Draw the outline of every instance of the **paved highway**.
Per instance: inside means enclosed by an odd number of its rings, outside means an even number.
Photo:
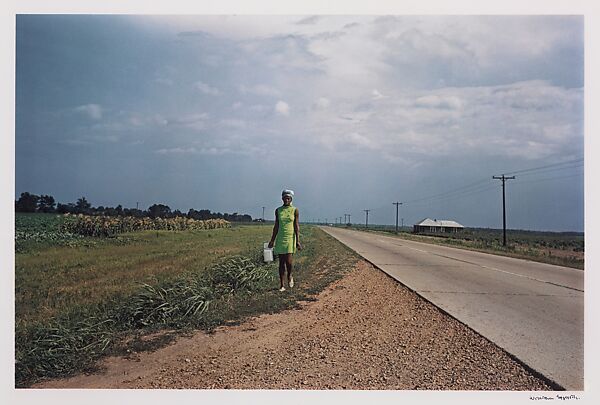
[[[410,241],[395,237],[331,227],[322,227],[322,229],[342,242],[379,268],[435,305],[470,327],[551,380],[568,390],[584,390],[584,272],[580,270],[453,248]]]

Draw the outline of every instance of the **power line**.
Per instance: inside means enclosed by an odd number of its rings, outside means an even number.
[[[548,168],[557,168],[564,165],[577,163],[579,162],[583,162],[584,158],[578,158],[580,159],[576,159],[568,161],[557,163],[526,169],[519,170],[505,173],[503,174],[507,175],[511,175],[529,172],[532,171],[536,171]]]
[[[412,200],[406,201],[404,202],[407,204],[418,202],[426,200],[433,199],[463,192],[469,191],[469,189],[478,187],[484,183],[488,183],[489,179],[485,179],[461,187],[455,188],[452,190],[441,193],[431,195]]]
[[[561,171],[561,172],[566,171],[573,169],[577,169],[583,167],[583,164],[576,164],[567,166],[560,167],[556,167],[543,169],[536,171],[529,172],[523,173],[519,175],[520,177],[535,176]]]
[[[453,189],[453,190],[428,196],[406,201],[403,203],[408,204],[414,203],[445,196],[469,191],[470,188],[475,188],[485,183],[489,185],[489,180],[486,178],[470,184],[460,187]]]
[[[432,202],[438,200],[444,200],[459,197],[461,198],[491,189],[486,186],[489,180],[487,178],[445,192],[426,196],[411,200],[405,201],[405,204],[410,204],[420,202]],[[530,176],[548,173],[559,170],[567,170],[575,168],[582,167],[583,158],[573,160],[520,170],[505,173],[504,175],[513,175],[519,173],[523,176]]]
[[[555,180],[582,176],[585,174],[582,172],[580,173],[575,173],[570,175],[553,177],[549,178],[536,179],[532,179],[523,181],[518,180],[514,183],[517,184],[535,183],[539,182]]]
[[[489,185],[484,185],[474,189],[464,192],[458,194],[442,196],[423,202],[423,204],[431,204],[436,202],[447,201],[468,197],[486,191],[495,189],[499,186],[495,185],[491,185],[487,184]]]

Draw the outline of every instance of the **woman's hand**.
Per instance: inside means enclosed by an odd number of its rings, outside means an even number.
[[[302,250],[302,247],[299,241],[298,243],[297,241],[296,246],[299,251]]]
[[[270,249],[273,248],[274,243],[273,240],[271,240],[268,245],[269,250]]]

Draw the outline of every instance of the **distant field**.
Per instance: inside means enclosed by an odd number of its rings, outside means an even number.
[[[15,263],[16,383],[20,388],[43,378],[64,376],[93,367],[94,360],[108,353],[150,349],[157,345],[141,339],[142,334],[158,330],[210,329],[227,322],[236,321],[246,316],[277,311],[294,306],[298,300],[307,300],[352,268],[359,258],[346,247],[313,226],[302,226],[301,231],[304,249],[296,254],[294,259],[296,287],[282,294],[278,290],[277,264],[262,264],[262,245],[271,237],[272,225],[237,225],[224,229],[173,231],[148,231],[125,233],[110,238],[84,237],[63,233],[58,230],[63,217],[49,214],[16,214]]]
[[[546,232],[515,230],[507,230],[507,246],[503,247],[503,230],[492,229],[469,228],[456,233],[420,234],[413,234],[410,229],[406,227],[399,232],[398,236],[412,240],[458,247],[514,257],[575,268],[584,269],[585,245],[584,234],[571,232]],[[386,226],[370,225],[368,229],[363,226],[353,226],[352,228],[357,230],[395,234],[395,226]]]
[[[43,218],[28,217],[28,224],[50,228],[38,237],[22,242],[17,238],[17,244],[22,252],[17,251],[15,259],[16,309],[17,319],[21,322],[52,317],[64,309],[75,305],[99,303],[113,296],[130,294],[138,288],[140,283],[156,283],[166,281],[193,269],[202,269],[228,256],[245,253],[262,245],[261,241],[270,238],[270,230],[264,227],[240,227],[225,229],[177,232],[165,231],[148,231],[122,234],[113,238],[99,238],[64,235],[50,229],[61,221],[51,216]]]

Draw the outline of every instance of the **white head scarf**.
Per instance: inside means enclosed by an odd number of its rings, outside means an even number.
[[[294,192],[293,191],[288,189],[284,189],[282,192],[282,199],[285,195],[289,195],[293,200],[294,194]]]

